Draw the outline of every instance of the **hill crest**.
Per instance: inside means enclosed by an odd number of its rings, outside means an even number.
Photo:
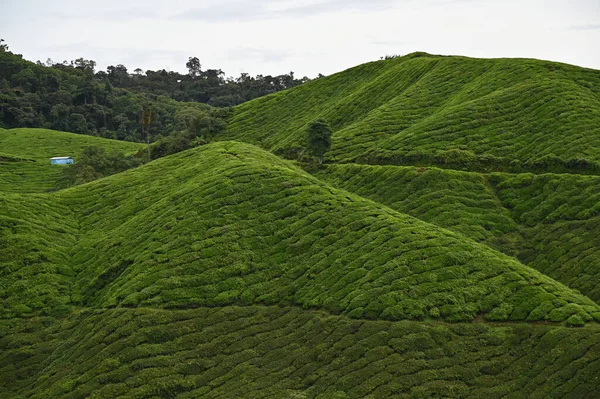
[[[236,107],[225,138],[253,143],[271,151],[294,158],[304,144],[304,129],[309,122],[320,117],[327,120],[334,130],[332,151],[328,158],[332,162],[362,162],[380,164],[424,164],[483,171],[600,173],[600,71],[545,61],[525,59],[473,59],[462,57],[443,57],[418,55],[364,64],[328,77],[320,78],[288,91],[260,98]]]

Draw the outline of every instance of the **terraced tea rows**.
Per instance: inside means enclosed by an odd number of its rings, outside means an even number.
[[[600,320],[600,307],[592,301],[505,256],[463,237],[342,191],[335,190],[272,155],[248,145],[231,142],[219,143],[170,157],[113,177],[44,197],[6,196],[6,219],[18,227],[6,229],[8,242],[16,251],[14,267],[7,268],[2,297],[9,298],[4,312],[24,314],[47,305],[26,291],[29,300],[13,292],[15,280],[39,293],[41,282],[53,280],[39,274],[40,269],[56,274],[56,287],[70,280],[69,296],[54,294],[56,306],[45,313],[64,312],[67,305],[102,307],[125,306],[188,307],[240,304],[276,304],[318,308],[358,318],[472,320],[480,315],[491,320],[547,320],[579,325],[592,320]],[[39,244],[40,256],[34,258],[24,249],[36,242],[23,229],[45,239]],[[14,217],[28,208],[35,225]],[[27,308],[16,308],[12,304],[27,303]]]
[[[390,207],[399,212],[408,214],[423,220],[465,235],[477,241],[492,245],[502,237],[508,234],[517,232],[517,226],[510,213],[497,198],[493,189],[487,182],[485,176],[477,173],[463,172],[426,167],[376,166],[351,164],[328,165],[326,169],[316,172],[317,177],[336,186]]]
[[[492,175],[489,180],[496,186],[496,190],[505,207],[511,210],[514,220],[521,225],[524,245],[519,254],[521,260],[555,279],[579,290],[596,301],[600,302],[600,231],[600,178],[590,176],[558,175],[536,175],[527,174],[514,176],[508,175]]]
[[[522,262],[583,293],[596,301],[600,300],[597,282],[600,276],[600,177],[549,174],[539,175],[528,174],[514,175],[499,173],[488,175],[431,168],[355,165],[331,165],[315,174],[322,180],[426,221],[456,231],[508,254],[518,257]]]
[[[573,329],[526,325],[508,326],[491,326],[480,323],[449,325],[434,323],[362,321],[292,308],[234,307],[170,311],[147,309],[130,310],[124,309],[77,313],[58,325],[43,328],[44,321],[35,319],[2,329],[0,361],[4,394],[26,393],[31,398],[79,398],[152,397],[211,398],[300,396],[322,398],[399,397],[461,396],[499,398],[507,395],[536,398],[564,396],[587,397],[598,392],[600,333],[598,328]]]
[[[48,165],[49,156],[76,155],[88,144],[131,154],[141,145],[34,129],[0,130],[0,397],[15,398],[409,398],[454,397],[493,398],[600,397],[600,243],[600,177],[583,175],[600,173],[600,72],[554,63],[530,60],[483,60],[416,54],[368,64],[239,106],[222,141],[154,161],[142,167],[52,194],[61,169]],[[305,125],[320,116],[329,121],[336,132],[326,167],[311,175],[268,152],[248,144],[226,141],[233,137],[295,159],[302,149]],[[475,171],[573,172],[577,174],[479,173]]]
[[[9,193],[41,193],[57,189],[57,184],[64,166],[58,165],[50,165],[50,158],[57,156],[72,156],[77,158],[84,148],[90,146],[97,146],[109,151],[115,150],[127,153],[133,153],[141,148],[142,144],[100,138],[96,137],[66,133],[43,129],[0,129],[0,192]]]
[[[23,196],[15,194],[0,194],[0,318],[33,315],[40,311],[46,314],[64,313],[69,311],[68,306],[71,302],[71,287],[74,274],[71,268],[67,250],[75,244],[76,239],[75,234],[77,227],[69,210],[63,206],[43,196]]]
[[[304,129],[309,122],[319,117],[329,121],[334,130],[333,145],[329,160],[333,162],[349,162],[356,161],[383,164],[447,165],[457,169],[555,172],[600,173],[600,72],[546,61],[506,59],[488,60],[413,54],[405,57],[367,64],[300,86],[289,91],[257,99],[237,107],[226,138],[250,142],[270,150],[291,156],[304,145]]]
[[[262,303],[319,308],[360,318],[421,319],[432,317],[451,321],[472,320],[480,314],[492,320],[541,320],[564,321],[577,324],[600,317],[598,305],[511,259],[465,238],[345,192],[333,189],[270,154],[244,144],[224,142],[163,159],[143,167],[73,190],[62,191],[55,196],[80,215],[81,238],[71,251],[79,282],[73,292],[81,294],[81,303],[93,306],[139,306],[180,307]]]
[[[110,398],[125,397],[234,398],[238,397],[379,398],[472,397],[477,398],[525,397],[534,398],[561,397],[593,397],[600,392],[600,330],[597,326],[580,329],[560,328],[538,325],[489,325],[482,323],[448,325],[437,323],[395,322],[359,320],[284,307],[232,307],[186,310],[124,309],[77,312],[61,323],[45,327],[43,318],[10,325],[2,323],[0,343],[0,393],[7,396],[20,394],[32,398]]]

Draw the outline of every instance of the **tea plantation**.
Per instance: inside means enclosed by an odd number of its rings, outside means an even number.
[[[31,193],[39,193],[57,189],[57,181],[61,178],[62,165],[50,165],[50,158],[58,156],[72,156],[76,159],[85,147],[96,146],[109,151],[116,150],[128,154],[138,151],[143,145],[136,143],[106,139],[84,135],[60,132],[44,129],[35,129],[23,128],[21,129],[0,129],[0,192]]]
[[[484,60],[416,54],[367,64],[239,105],[219,141],[149,162],[142,166],[69,189],[56,189],[61,168],[48,165],[50,156],[75,155],[90,145],[132,153],[144,145],[37,129],[0,130],[0,398],[594,398],[600,395],[600,71],[537,60]],[[306,124],[322,116],[333,128],[333,145],[322,167],[308,164],[303,150]]]
[[[351,193],[335,189],[275,156],[247,144],[222,142],[168,157],[130,171],[75,188],[44,195],[2,194],[1,214],[4,251],[2,285],[1,372],[5,394],[16,397],[175,397],[280,397],[447,396],[502,396],[509,392],[536,395],[595,391],[600,385],[596,379],[600,347],[600,305],[520,263],[464,236],[426,223]]]
[[[291,307],[263,306],[231,306],[183,310],[137,309],[111,309],[78,311],[53,324],[47,317],[1,322],[3,336],[0,340],[0,393],[2,397],[31,398],[239,398],[416,398],[449,397],[500,398],[597,397],[600,376],[600,330],[597,325],[577,329],[536,324],[518,324],[492,325],[488,323],[449,324],[432,322],[359,320]]]
[[[346,71],[310,82],[290,90],[254,100],[236,107],[227,138],[249,142],[288,156],[294,156],[303,145],[305,126],[314,119],[323,118],[331,124],[334,132],[330,162],[353,162],[410,165],[435,165],[475,171],[554,172],[600,173],[600,71],[545,61],[522,59],[481,59],[435,56],[424,53],[415,53],[403,57],[361,65]]]
[[[600,177],[565,174],[520,174],[494,173],[489,175],[436,168],[345,164],[341,165],[330,165],[316,174],[319,178],[339,187],[386,205],[396,210],[460,233],[512,256],[516,256],[520,261],[583,293],[596,301],[600,301],[600,228]]]

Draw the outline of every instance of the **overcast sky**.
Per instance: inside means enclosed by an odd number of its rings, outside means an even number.
[[[242,73],[275,75],[294,71],[296,75],[313,77],[320,73],[327,75],[390,54],[405,54],[416,51],[477,57],[523,57],[545,59],[600,69],[600,0],[256,0],[170,0],[104,0],[100,2],[69,0],[0,0],[0,37],[5,39],[11,50],[30,60],[69,60],[81,57],[96,60],[100,69],[121,63],[130,69],[165,69],[183,72],[189,56],[198,56],[203,68],[221,68],[230,77]]]

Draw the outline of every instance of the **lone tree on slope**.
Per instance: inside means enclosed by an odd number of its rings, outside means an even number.
[[[325,120],[321,119],[317,119],[309,124],[307,130],[307,148],[310,154],[317,157],[319,164],[322,164],[324,154],[331,148],[331,142],[332,130]]]

